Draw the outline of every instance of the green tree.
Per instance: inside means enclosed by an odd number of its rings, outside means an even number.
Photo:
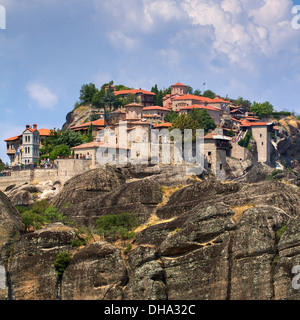
[[[250,109],[252,113],[253,111],[254,113],[254,114],[260,118],[267,117],[271,115],[273,113],[274,109],[272,104],[269,104],[271,103],[267,101],[263,103],[261,103],[253,102],[253,103]]]
[[[4,170],[5,166],[5,165],[0,158],[0,171]]]
[[[88,105],[92,103],[93,98],[98,91],[98,90],[95,85],[96,84],[91,83],[89,84],[85,84],[81,87],[79,100],[82,105]]]
[[[55,146],[50,154],[50,159],[53,160],[57,159],[59,157],[67,158],[71,155],[71,151],[69,147],[67,145],[63,144]]]
[[[107,215],[99,217],[96,221],[98,232],[105,237],[110,237],[114,239],[119,238],[125,239],[130,238],[134,235],[131,232],[131,230],[139,225],[139,220],[133,213],[125,212],[115,215]]]
[[[174,112],[176,111],[171,110],[164,118],[165,122],[168,122],[173,123],[174,120],[178,117],[178,113]]]
[[[245,100],[241,97],[238,97],[238,99],[234,101],[234,103],[235,105],[243,107],[245,110],[246,111],[250,111],[251,105],[252,105],[250,101],[249,100]]]
[[[193,141],[197,140],[196,139],[196,129],[201,129],[199,122],[191,117],[190,115],[185,114],[181,114],[172,122],[172,126],[170,129],[170,130],[174,129],[178,129],[181,130],[182,134],[184,133],[184,129],[192,129],[193,137]]]
[[[63,277],[62,276],[65,270],[69,265],[71,261],[71,254],[65,251],[60,253],[56,256],[56,259],[54,265],[55,269],[59,277]]]
[[[187,86],[187,94],[191,94],[192,96],[193,92],[193,88],[191,86]]]
[[[197,90],[194,90],[193,95],[200,96],[201,96],[201,91],[199,89],[195,89]]]
[[[203,97],[208,97],[206,98],[214,99],[216,95],[215,94],[212,90],[207,90],[203,93]]]
[[[202,109],[194,109],[196,108],[192,109],[189,115],[193,120],[197,121],[201,129],[205,129],[204,130],[206,134],[209,130],[213,130],[216,128],[216,124],[207,111],[208,110]]]

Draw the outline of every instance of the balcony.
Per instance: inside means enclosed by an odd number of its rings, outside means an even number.
[[[6,153],[8,154],[6,155],[15,155],[16,154],[16,150],[14,149],[7,149]]]
[[[216,147],[219,149],[231,149],[232,147],[230,142],[229,141],[221,140],[216,140]]]

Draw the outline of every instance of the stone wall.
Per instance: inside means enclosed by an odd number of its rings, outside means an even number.
[[[0,191],[4,191],[8,186],[13,185],[18,185],[35,181],[39,183],[47,181],[52,181],[52,183],[59,181],[62,185],[68,180],[74,176],[82,173],[91,169],[92,164],[91,160],[60,159],[56,161],[58,168],[56,169],[40,169],[30,170],[12,171],[10,176],[6,176],[0,177]]]
[[[251,154],[249,150],[246,148],[240,146],[236,143],[232,143],[232,145],[231,156],[236,159],[243,161],[248,159],[251,158]]]

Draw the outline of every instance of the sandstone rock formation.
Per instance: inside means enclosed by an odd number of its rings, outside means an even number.
[[[182,186],[162,203],[162,185],[151,177],[129,181],[124,178],[125,174],[108,167],[106,172],[97,170],[89,177],[90,184],[85,185],[83,176],[74,178],[73,183],[67,184],[55,201],[67,215],[89,225],[100,215],[130,211],[140,217],[145,225],[137,234],[136,239],[125,242],[112,242],[92,240],[87,244],[78,248],[71,246],[77,234],[75,229],[61,224],[52,224],[43,229],[23,235],[13,243],[13,249],[6,261],[9,278],[9,297],[13,299],[112,300],[165,300],[199,300],[253,300],[300,299],[300,292],[292,287],[293,274],[291,269],[296,265],[300,265],[300,245],[299,241],[300,223],[300,192],[298,186],[285,184],[279,181],[263,181],[254,183],[242,182],[223,183],[216,180],[190,181],[189,185]],[[54,264],[57,254],[64,251],[71,253],[71,261],[60,278],[55,271]],[[76,192],[74,181],[78,182],[82,194]],[[130,241],[132,248],[125,254],[124,249]],[[62,208],[68,198],[72,206]],[[150,216],[157,216],[156,222],[151,224]],[[6,206],[12,206],[6,197]]]

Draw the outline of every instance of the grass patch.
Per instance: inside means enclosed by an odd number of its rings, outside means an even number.
[[[161,186],[162,196],[163,194],[163,201],[157,205],[159,206],[157,207],[161,207],[165,205],[166,205],[170,197],[176,192],[182,189],[187,186],[179,185],[177,186],[171,187]]]
[[[277,241],[279,241],[284,233],[286,232],[287,227],[285,224],[283,227],[276,232],[276,237]]]
[[[242,217],[244,212],[249,209],[254,208],[256,205],[252,203],[250,203],[245,205],[239,206],[230,207],[232,208],[230,209],[234,212],[234,216],[233,214],[232,218],[236,225],[238,222]]]

